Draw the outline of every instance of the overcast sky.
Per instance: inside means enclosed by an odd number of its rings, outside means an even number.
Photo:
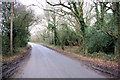
[[[28,5],[34,4],[34,5],[39,5],[39,7],[36,6],[31,6],[31,7],[33,9],[36,15],[41,15],[43,17],[44,16],[44,11],[43,11],[43,8],[45,8],[46,6],[47,5],[46,0],[19,0],[19,2],[21,2],[24,5],[28,6]],[[36,32],[40,31],[40,29],[44,29],[44,26],[42,26],[42,24],[40,23],[36,25],[32,28],[32,30],[30,31],[31,34],[34,35]],[[59,1],[59,0],[47,0],[53,3],[57,3],[57,1]],[[88,3],[88,2],[91,2],[91,0],[84,0],[85,3],[87,2]],[[85,11],[85,8],[87,9],[90,9],[85,6],[84,11]],[[62,1],[65,1],[65,0],[62,0]],[[88,7],[90,7],[89,5]],[[109,11],[110,13],[111,11]],[[39,7],[41,7],[39,8]]]
[[[31,6],[31,8],[33,9],[36,15],[43,15],[44,13],[43,9],[46,6],[46,3],[45,0],[19,0],[19,2],[21,2],[24,5],[28,6],[28,5],[34,4],[34,5],[39,5],[39,7],[36,6]],[[34,26],[31,31],[30,31],[31,35],[34,35],[36,32],[41,31],[39,29],[43,29],[43,27],[40,22],[40,23]],[[40,7],[40,8],[39,8]]]
[[[32,4],[39,5],[39,6],[40,7],[34,6],[32,6],[32,9],[36,12],[34,13],[41,15],[39,14],[43,14],[43,9],[38,8],[41,7],[41,8],[45,7],[46,3],[45,0],[18,0],[24,4],[22,5],[27,5],[27,6]],[[40,3],[41,4],[39,4],[39,3]],[[43,6],[42,7],[42,5],[43,5]]]
[[[37,6],[31,6],[31,7],[34,11],[37,16],[38,16],[38,15],[43,17],[44,15],[44,10],[42,9],[45,9],[46,5],[47,5],[46,0],[17,0],[20,2],[24,5],[28,6],[29,5],[34,4],[35,5],[39,5],[39,7]],[[33,35],[39,31],[41,30],[39,29],[43,30],[45,27],[40,23],[34,26],[33,27],[31,31],[30,30],[31,35]],[[56,3],[60,0],[47,0],[54,3]],[[64,1],[66,0],[61,0]]]
[[[43,11],[43,8],[45,8],[47,3],[46,2],[45,0],[19,0],[19,2],[21,2],[24,5],[28,6],[28,5],[34,4],[34,5],[39,5],[39,7],[36,6],[31,6],[32,9],[34,10],[36,15],[44,15],[44,11]],[[31,34],[34,35],[36,32],[40,31],[40,29],[44,29],[44,26],[42,26],[42,24],[40,23],[36,25],[32,28],[32,30],[30,31]],[[59,0],[47,0],[54,3],[57,3]],[[65,0],[62,0],[62,1],[65,1]],[[53,1],[54,1],[54,2]],[[40,8],[39,7],[40,7]]]

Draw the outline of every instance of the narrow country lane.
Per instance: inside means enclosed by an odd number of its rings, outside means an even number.
[[[92,70],[88,69],[84,66],[80,64],[81,63],[77,61],[58,53],[59,52],[54,51],[43,46],[38,44],[30,43],[32,46],[32,51],[30,56],[28,60],[24,60],[26,61],[25,64],[20,66],[22,68],[12,77],[15,78],[105,78],[105,76],[99,74]]]

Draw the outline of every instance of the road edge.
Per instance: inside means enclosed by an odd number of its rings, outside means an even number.
[[[29,55],[30,55],[30,53],[32,49],[31,45],[27,47],[26,48],[27,51],[22,54],[24,55],[19,56],[19,57],[14,59],[10,61],[3,62],[2,65],[2,79],[10,78],[10,76],[11,76],[17,71],[17,67],[18,68],[20,63]]]
[[[101,72],[107,73],[108,74],[112,76],[114,76],[114,78],[120,78],[120,76],[119,72],[107,67],[101,66],[98,65],[93,62],[87,61],[81,59],[77,59],[84,62],[86,66],[90,67]],[[41,46],[44,46],[55,51],[59,52],[61,54],[66,55],[64,56],[70,56],[71,55],[75,57],[73,58],[78,58],[80,56],[77,54],[73,53],[71,54],[62,50],[53,48],[46,45],[41,44],[43,45]],[[74,54],[76,55],[73,55]],[[69,54],[70,54],[70,55],[69,55]]]

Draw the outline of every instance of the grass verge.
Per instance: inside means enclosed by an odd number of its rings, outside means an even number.
[[[1,56],[2,60],[2,62],[6,62],[11,61],[19,57],[25,53],[26,51],[27,53],[27,48],[31,45],[27,45],[26,47],[17,48],[17,51],[16,52],[18,53],[14,53],[13,56]]]

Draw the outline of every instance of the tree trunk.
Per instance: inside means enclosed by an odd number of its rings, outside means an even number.
[[[63,51],[64,49],[64,42],[65,41],[61,40],[61,47]]]
[[[119,10],[120,5],[119,2],[115,2],[114,1],[113,6],[114,12],[113,10],[114,15],[115,25],[114,24],[115,28],[114,26],[115,32],[115,34],[117,37],[115,41],[115,46],[114,53],[115,55],[119,55],[120,53],[120,22],[119,24],[120,18],[120,13],[119,15],[120,9]]]
[[[85,54],[89,53],[88,52],[86,44],[86,39],[84,35],[83,37],[83,53]]]
[[[57,45],[57,33],[55,28],[54,34],[54,38],[55,46]]]

